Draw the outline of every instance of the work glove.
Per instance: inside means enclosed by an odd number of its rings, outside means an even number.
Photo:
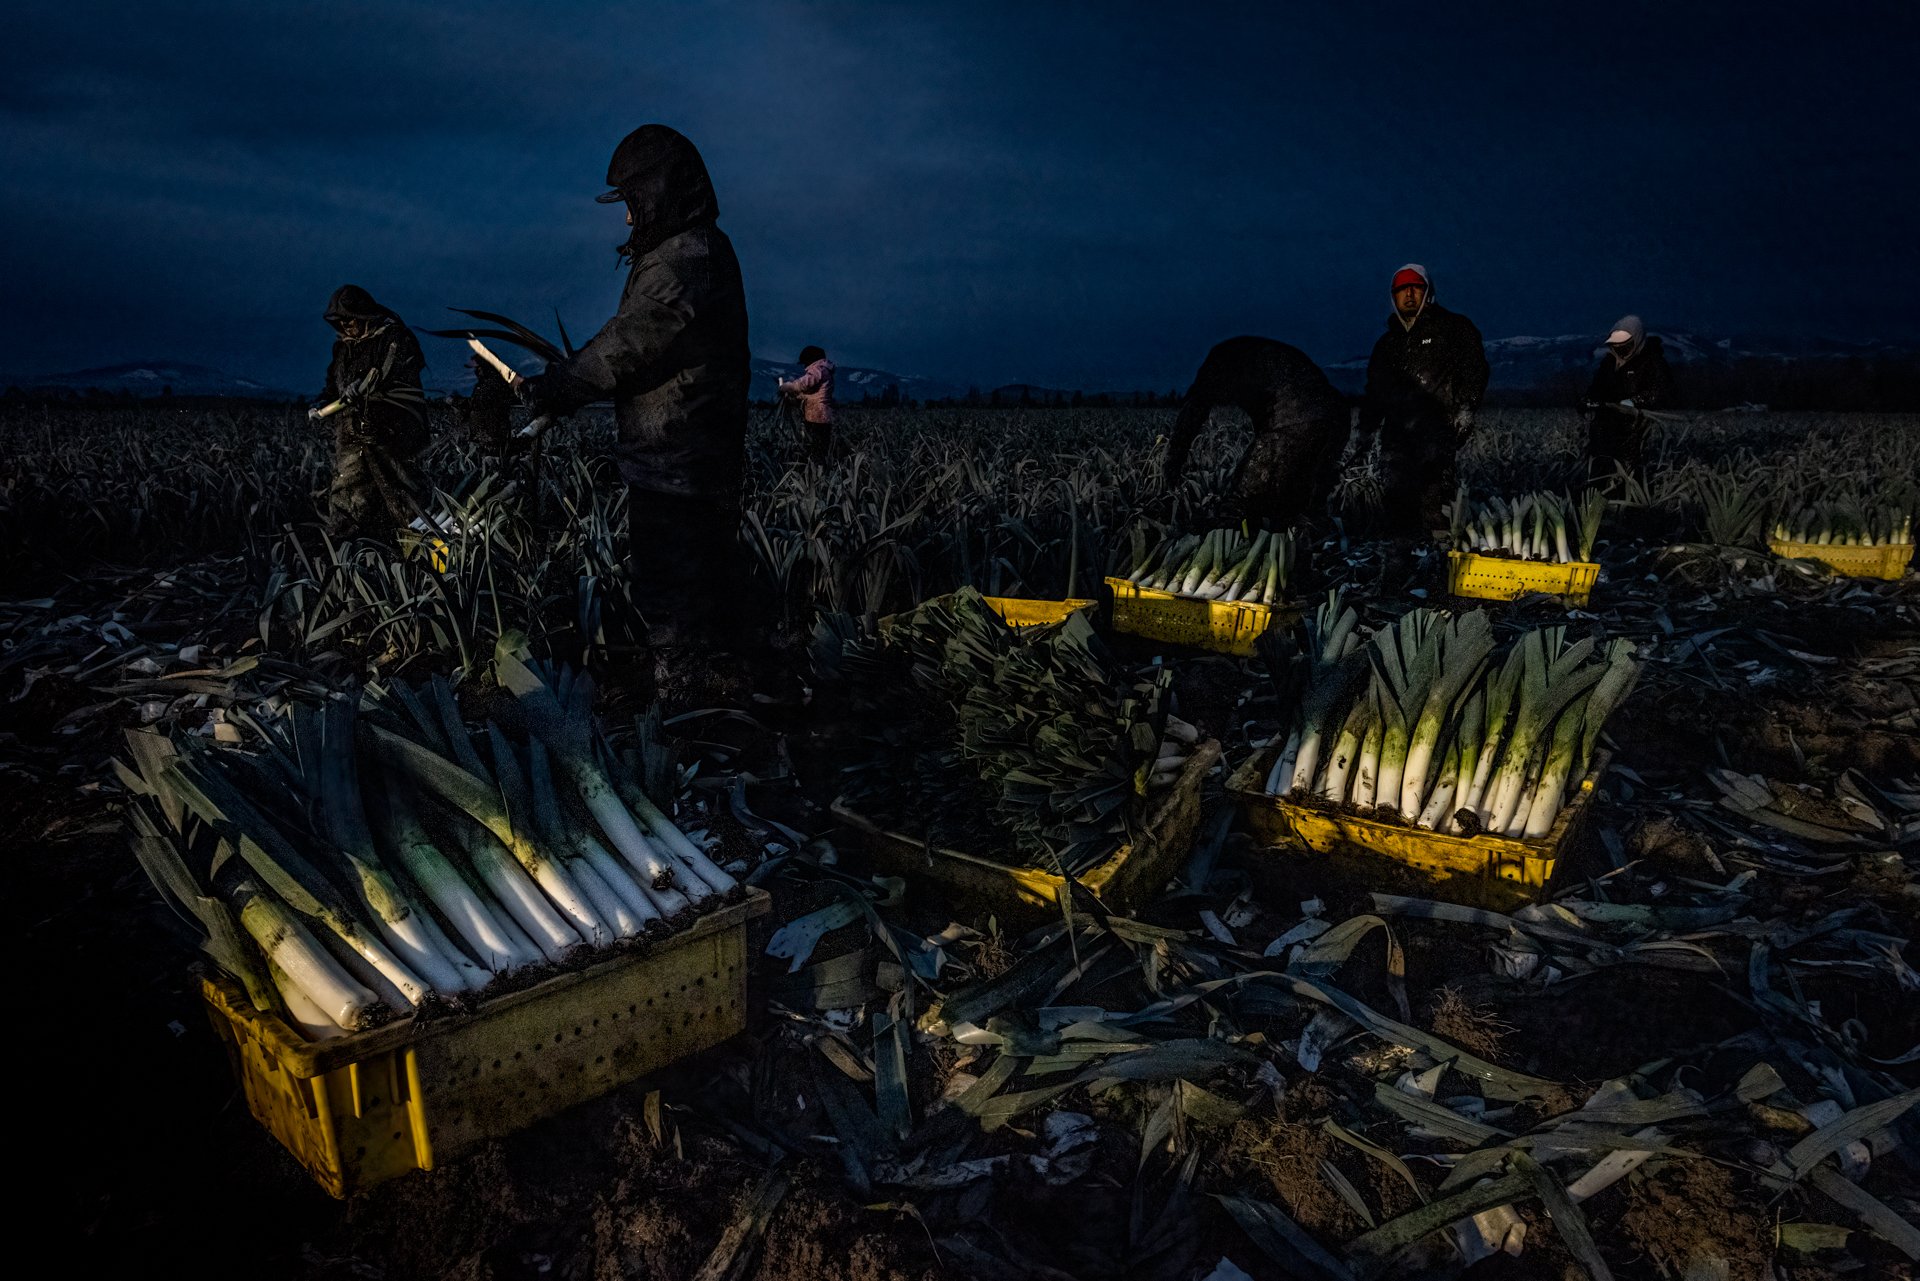
[[[556,412],[557,389],[550,376],[543,374],[529,377],[523,376],[513,388],[521,404],[527,407],[535,417]]]
[[[1473,433],[1475,422],[1474,411],[1469,408],[1462,408],[1452,413],[1451,422],[1457,445],[1464,445]]]

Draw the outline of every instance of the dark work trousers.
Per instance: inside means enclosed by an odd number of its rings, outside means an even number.
[[[389,539],[421,514],[420,495],[424,487],[412,466],[410,458],[344,432],[336,438],[333,469],[327,502],[327,525],[335,537],[368,537]]]
[[[748,588],[738,535],[741,516],[739,499],[666,494],[629,486],[630,568],[637,605],[647,623],[648,644],[656,649],[693,647],[739,652],[749,639],[739,633],[747,613],[743,608]]]
[[[827,464],[831,455],[834,424],[805,421],[803,425],[808,461],[823,466]]]
[[[1268,522],[1275,528],[1283,528],[1299,520],[1323,520],[1327,501],[1337,482],[1340,457],[1348,429],[1344,419],[1333,423],[1297,423],[1256,434],[1240,462],[1219,512],[1222,520]]]
[[[1406,433],[1383,432],[1381,444],[1382,533],[1388,537],[1423,539],[1448,525],[1443,509],[1454,500],[1457,486],[1453,429],[1437,425],[1425,431]]]
[[[1615,474],[1621,468],[1634,477],[1641,475],[1649,421],[1641,414],[1602,407],[1594,410],[1588,430],[1589,481],[1605,490],[1616,488]]]

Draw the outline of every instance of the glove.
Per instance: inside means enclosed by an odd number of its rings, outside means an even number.
[[[523,376],[513,388],[521,404],[530,409],[535,417],[556,412],[557,389],[549,375],[542,374],[530,377]]]

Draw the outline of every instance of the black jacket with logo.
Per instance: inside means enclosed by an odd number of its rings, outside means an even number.
[[[1419,443],[1431,448],[1445,443],[1448,452],[1464,442],[1472,430],[1473,416],[1484,396],[1490,374],[1480,331],[1468,318],[1429,301],[1410,328],[1394,313],[1370,355],[1360,429],[1364,437],[1382,432],[1384,441],[1400,447],[1414,442],[1406,437],[1420,437]]]
[[[1674,400],[1674,379],[1659,336],[1647,336],[1637,351],[1624,362],[1616,362],[1611,353],[1603,357],[1588,390],[1587,400],[1603,406],[1631,400],[1636,408],[1648,409],[1671,406]]]

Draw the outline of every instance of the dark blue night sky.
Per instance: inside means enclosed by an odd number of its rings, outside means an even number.
[[[1440,298],[1495,335],[1592,331],[1635,309],[1655,328],[1907,339],[1920,331],[1914,296],[1920,6],[1882,4],[858,4],[265,3],[15,4],[0,62],[1,369],[31,373],[170,356],[309,391],[318,383],[330,340],[319,314],[334,285],[358,281],[419,325],[443,324],[448,303],[502,310],[547,327],[554,304],[581,338],[609,314],[618,293],[619,208],[593,204],[612,144],[650,119],[675,125],[704,150],[746,275],[757,354],[785,359],[817,340],[843,362],[963,381],[1093,387],[1182,387],[1213,340],[1248,331],[1285,339],[1328,361],[1363,354],[1386,314],[1389,273],[1410,258],[1434,270]],[[443,379],[463,354],[439,343],[428,354]]]

